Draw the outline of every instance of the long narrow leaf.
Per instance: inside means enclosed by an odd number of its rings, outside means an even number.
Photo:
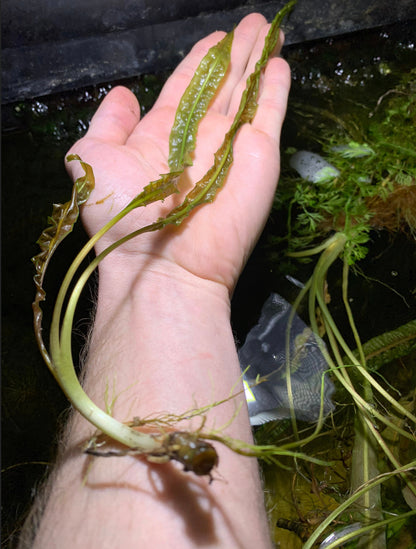
[[[155,201],[164,199],[177,191],[177,181],[187,165],[192,165],[191,153],[195,147],[196,137],[198,126],[228,69],[234,32],[230,32],[218,43],[209,50],[200,63],[181,99],[177,109],[169,140],[169,173],[161,175],[160,178],[147,184],[143,190],[128,206],[129,210],[140,206],[144,206]]]
[[[35,299],[32,305],[34,317],[34,326],[37,342],[40,350],[48,366],[51,368],[51,362],[42,338],[42,311],[40,307],[40,302],[44,301],[46,294],[43,288],[43,283],[46,270],[50,260],[58,246],[71,231],[79,216],[79,207],[88,200],[90,194],[94,187],[95,183],[93,171],[90,165],[84,162],[76,155],[70,155],[67,160],[78,160],[85,172],[85,175],[77,179],[73,186],[71,199],[64,204],[54,204],[52,214],[48,220],[50,224],[42,233],[37,242],[41,250],[39,254],[32,258],[35,269],[34,281],[36,288],[36,292]]]
[[[413,320],[390,332],[386,332],[370,340],[363,345],[363,350],[370,370],[375,370],[384,364],[398,358],[405,356],[416,349],[416,320]]]
[[[230,60],[230,55],[234,32],[232,31],[225,36],[219,43],[210,49],[199,65],[190,83],[182,97],[176,113],[175,120],[170,135],[170,153],[168,162],[171,170],[182,169],[184,165],[192,165],[191,153],[195,147],[198,124],[207,111],[208,106],[215,94],[221,81],[226,73]]]
[[[283,19],[293,8],[298,0],[291,0],[279,11],[273,20],[267,36],[265,42],[261,57],[257,62],[253,73],[248,77],[245,90],[243,93],[238,112],[234,120],[231,131],[235,125],[238,128],[245,122],[251,122],[255,114],[257,107],[257,98],[260,75],[266,64],[276,47],[279,36],[280,28]]]

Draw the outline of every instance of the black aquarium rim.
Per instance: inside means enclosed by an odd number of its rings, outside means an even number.
[[[40,0],[36,2],[3,0],[2,9],[2,103],[5,104],[97,84],[171,69],[180,61],[198,39],[218,29],[229,31],[242,17],[252,12],[261,12],[269,21],[286,2],[279,1],[237,0],[196,0],[192,2],[185,0],[134,0],[92,0],[86,3],[82,0]],[[299,0],[283,25],[288,45],[384,26],[416,19],[416,0],[399,0],[393,4],[390,0],[319,0]]]

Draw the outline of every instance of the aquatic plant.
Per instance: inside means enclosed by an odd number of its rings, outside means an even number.
[[[348,292],[350,271],[359,272],[357,263],[367,255],[372,231],[383,229],[390,232],[404,232],[414,239],[416,232],[416,155],[414,149],[416,138],[416,97],[414,83],[415,70],[400,83],[381,97],[368,116],[362,116],[367,125],[350,124],[328,110],[308,106],[294,105],[299,115],[318,118],[326,129],[315,137],[323,157],[289,148],[287,153],[301,177],[288,169],[280,184],[275,201],[275,209],[282,215],[287,212],[287,233],[279,238],[272,238],[272,249],[278,244],[291,259],[310,262],[317,257],[312,273],[294,303],[295,310],[305,299],[311,328],[326,339],[329,350],[322,348],[333,378],[339,385],[339,399],[353,403],[356,411],[354,420],[354,443],[350,465],[349,496],[337,494],[335,509],[315,523],[314,530],[304,545],[304,549],[311,549],[322,537],[329,525],[342,517],[350,526],[321,545],[326,548],[339,546],[358,537],[358,547],[382,548],[386,546],[385,528],[389,524],[416,515],[416,508],[385,518],[381,496],[381,484],[397,474],[410,494],[416,495],[416,484],[414,480],[415,461],[402,462],[385,432],[392,433],[415,447],[416,417],[413,409],[395,398],[394,387],[386,387],[374,373],[382,365],[416,348],[416,319],[363,345],[351,309]],[[331,291],[327,278],[329,269],[339,258],[342,262],[342,299],[347,325],[339,329],[330,311]],[[313,442],[317,435],[316,431],[302,440],[302,447]],[[296,421],[292,418],[293,429],[298,442],[300,438]],[[381,459],[388,472],[382,474],[379,467]],[[355,350],[347,341],[352,334]],[[336,429],[348,429],[341,423]],[[332,454],[329,450],[326,455],[329,460]]]
[[[74,279],[84,260],[100,238],[131,211],[157,201],[162,201],[177,191],[177,179],[192,162],[191,155],[194,148],[198,126],[227,71],[233,37],[233,31],[205,54],[179,104],[170,134],[169,171],[150,183],[120,212],[90,239],[78,254],[67,271],[56,299],[51,325],[49,351],[43,339],[41,302],[45,299],[44,280],[47,267],[57,247],[71,231],[78,217],[80,206],[86,202],[94,186],[93,168],[76,155],[69,155],[67,162],[79,161],[86,174],[75,182],[70,201],[54,206],[49,226],[42,234],[38,242],[42,251],[32,260],[35,266],[36,297],[33,305],[35,332],[39,348],[49,369],[74,407],[98,430],[85,445],[85,451],[95,456],[139,454],[151,461],[163,462],[173,459],[183,464],[185,469],[199,475],[211,475],[211,471],[218,461],[215,449],[207,440],[216,440],[243,455],[259,457],[268,460],[275,460],[276,456],[288,454],[321,463],[321,460],[271,445],[254,446],[232,439],[217,431],[199,429],[195,432],[186,432],[178,425],[183,419],[202,414],[217,403],[205,408],[187,411],[181,416],[166,416],[149,419],[136,418],[127,423],[121,423],[96,405],[85,393],[77,377],[72,357],[71,348],[74,315],[79,298],[90,276],[105,257],[125,242],[147,232],[161,230],[167,226],[183,224],[193,209],[213,201],[223,185],[233,160],[233,141],[239,128],[252,120],[256,111],[256,102],[261,74],[277,43],[281,21],[294,5],[292,0],[277,14],[270,27],[261,56],[247,80],[237,113],[219,148],[215,154],[213,165],[188,193],[181,204],[173,209],[165,216],[125,236],[102,251],[84,270],[75,283]],[[113,450],[113,441],[123,444],[124,449]]]

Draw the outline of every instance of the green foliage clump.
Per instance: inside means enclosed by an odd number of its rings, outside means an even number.
[[[350,127],[340,120],[336,131],[329,123],[334,121],[334,116],[323,110],[316,113],[328,121],[328,128],[316,139],[321,145],[321,154],[336,170],[314,183],[296,176],[292,170],[285,170],[277,193],[274,206],[279,212],[288,211],[287,232],[286,237],[289,253],[313,245],[333,231],[346,233],[347,241],[344,252],[350,265],[366,256],[370,229],[386,229],[393,232],[402,230],[416,235],[416,153],[413,146],[416,141],[416,93],[414,80],[415,70],[402,79],[401,84],[382,95],[371,112],[363,112],[360,128]],[[291,155],[295,149],[287,149],[286,154]],[[310,114],[308,107],[304,107],[305,113]]]
[[[294,266],[294,261],[316,261],[292,306],[296,309],[305,302],[311,330],[325,338],[327,346],[322,348],[331,376],[337,387],[337,408],[330,425],[317,425],[313,433],[298,430],[296,419],[292,417],[292,435],[275,434],[280,444],[286,448],[298,441],[306,452],[332,462],[330,467],[312,467],[308,473],[296,469],[289,487],[281,474],[266,468],[265,475],[270,492],[277,496],[269,511],[276,526],[275,539],[289,547],[288,532],[304,542],[303,549],[312,549],[325,538],[325,547],[353,546],[358,548],[385,549],[394,521],[400,520],[402,524],[416,515],[414,504],[403,505],[401,493],[392,506],[394,518],[385,513],[389,479],[393,479],[404,493],[416,494],[413,474],[416,466],[414,458],[416,418],[414,410],[414,382],[407,384],[406,391],[413,387],[405,398],[401,398],[398,379],[386,379],[381,368],[393,359],[407,355],[415,348],[416,328],[414,319],[393,331],[377,335],[363,345],[353,312],[349,292],[349,274],[358,261],[366,256],[374,231],[402,232],[414,237],[416,233],[416,116],[415,69],[369,105],[354,103],[354,113],[344,113],[342,99],[334,109],[333,98],[320,108],[307,104],[295,103],[290,106],[296,119],[297,133],[308,142],[296,148],[286,147],[282,174],[274,204],[275,218],[286,220],[278,235],[271,237],[270,260],[279,259],[279,270],[286,275]],[[288,163],[299,147],[320,155],[322,161],[300,177]],[[344,263],[338,286],[340,302],[334,305],[338,292],[328,277],[328,272],[340,257]],[[279,486],[283,482],[292,491],[293,509],[281,509]],[[396,453],[403,441],[414,452],[407,455]],[[301,504],[301,497],[307,495],[313,507]],[[342,311],[341,322],[335,320],[336,307]],[[310,512],[321,507],[325,508],[320,516]],[[299,477],[309,479],[302,488]],[[305,155],[303,167],[309,169]],[[260,441],[266,430],[260,430]],[[338,443],[333,446],[334,433]]]

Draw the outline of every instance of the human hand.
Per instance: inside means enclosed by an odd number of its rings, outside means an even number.
[[[205,280],[211,280],[225,285],[230,293],[262,229],[270,209],[279,173],[279,138],[286,107],[290,78],[288,66],[281,58],[271,58],[261,80],[257,111],[252,123],[241,128],[234,142],[234,160],[224,186],[212,204],[196,208],[180,227],[167,227],[161,232],[145,234],[128,242],[108,256],[107,261],[121,261],[132,271],[139,269],[143,260],[152,261],[152,269],[167,274],[178,268]],[[180,99],[204,54],[225,35],[221,32],[216,32],[197,43],[168,80],[152,110],[140,121],[140,107],[134,95],[124,87],[113,88],[94,115],[86,135],[70,149],[92,166],[95,174],[96,187],[82,213],[83,221],[90,236],[96,232],[138,194],[146,184],[168,171],[169,134]],[[246,81],[261,53],[269,26],[260,14],[246,16],[236,28],[228,73],[199,127],[192,166],[186,170],[179,183],[182,194],[131,212],[98,243],[97,252],[132,231],[155,221],[181,202],[184,194],[200,179],[213,163],[213,156],[235,116]],[[73,162],[68,164],[68,170],[74,178],[81,174],[79,166]]]

